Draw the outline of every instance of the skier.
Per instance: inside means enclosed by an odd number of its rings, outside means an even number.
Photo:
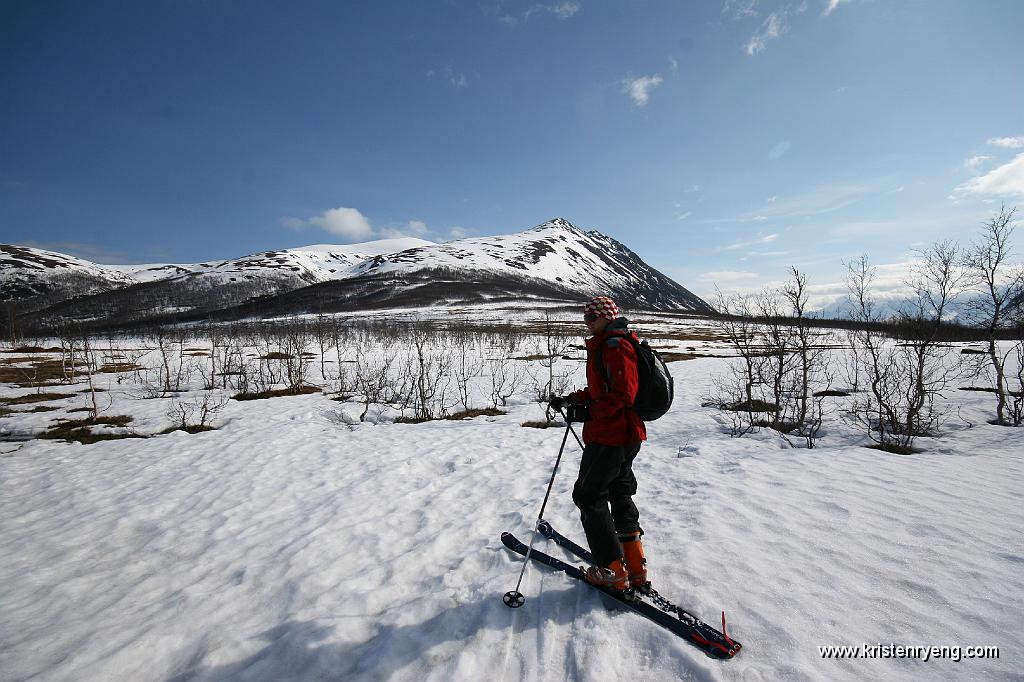
[[[584,305],[584,321],[592,336],[586,340],[587,358],[586,368],[587,388],[565,396],[551,396],[550,404],[556,410],[565,407],[569,422],[583,422],[584,449],[578,477],[573,490],[573,500],[579,509],[585,534],[596,564],[585,571],[587,582],[622,590],[630,587],[644,591],[649,588],[638,509],[631,499],[638,488],[631,466],[646,436],[645,424],[632,409],[639,385],[636,351],[631,343],[622,339],[622,335],[631,333],[614,300],[606,296],[597,296]]]

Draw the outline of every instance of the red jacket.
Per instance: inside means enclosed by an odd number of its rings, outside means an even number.
[[[583,439],[585,444],[596,443],[607,445],[629,445],[646,439],[646,430],[643,422],[631,408],[639,386],[636,353],[631,343],[617,337],[626,332],[625,325],[616,320],[602,332],[586,340],[587,356],[586,374],[588,387],[573,394],[576,399],[590,404],[591,421],[584,422]],[[599,348],[603,348],[602,356],[605,372],[595,365]]]

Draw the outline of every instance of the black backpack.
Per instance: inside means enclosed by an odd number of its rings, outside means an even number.
[[[640,342],[631,331],[626,333],[614,333],[610,336],[626,339],[636,351],[639,388],[637,392],[633,407],[634,412],[644,421],[653,421],[664,415],[670,409],[674,396],[674,383],[673,378],[661,356],[645,340]],[[597,365],[605,378],[606,386],[610,380],[603,362],[603,347],[607,339],[599,347],[596,359]]]

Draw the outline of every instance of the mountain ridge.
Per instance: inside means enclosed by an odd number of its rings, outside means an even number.
[[[709,313],[708,303],[642,261],[638,255],[616,240],[596,231],[585,231],[559,217],[525,231],[499,236],[469,238],[437,243],[411,237],[347,245],[324,244],[250,254],[239,258],[190,264],[100,265],[60,253],[0,244],[0,295],[9,300],[19,300],[24,309],[53,321],[66,318],[93,323],[103,318],[129,323],[168,315],[177,319],[352,310],[367,307],[399,307],[461,303],[497,302],[514,305],[543,300],[569,302],[600,293],[614,296],[625,308]]]

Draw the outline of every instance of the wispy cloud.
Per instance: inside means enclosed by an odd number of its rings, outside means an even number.
[[[442,69],[439,73],[437,70],[431,69],[426,72],[426,77],[428,81],[433,81],[436,77],[442,80],[457,90],[465,89],[469,87],[469,82],[465,73],[456,71],[453,67],[449,66]]]
[[[504,14],[499,17],[501,21],[511,26],[515,26],[527,22],[535,15],[549,15],[564,20],[575,16],[582,8],[582,3],[568,0],[549,4],[538,3],[517,14]]]
[[[996,168],[983,175],[972,178],[954,189],[952,197],[955,201],[959,196],[966,194],[982,196],[1005,196],[1024,197],[1024,152],[1016,156],[1012,161]]]
[[[783,284],[782,280],[752,272],[742,271],[702,272],[697,278],[694,288],[698,290],[716,287],[725,294],[757,294],[767,288],[777,288]],[[899,301],[911,295],[912,291],[906,283],[907,276],[915,264],[913,260],[895,263],[873,264],[875,275],[868,290],[879,304]],[[849,294],[846,282],[833,274],[824,283],[809,282],[807,289],[809,310],[833,310],[845,308]]]
[[[673,57],[669,55],[670,71],[673,73],[677,73],[679,68],[679,64],[677,60]]]
[[[964,167],[972,171],[976,171],[979,167],[992,158],[991,156],[979,155],[978,156],[974,156],[964,161]]]
[[[824,16],[828,16],[841,4],[846,3],[852,0],[827,0],[827,5],[823,13]]]
[[[961,233],[965,226],[976,224],[982,215],[972,210],[962,211],[950,211],[947,207],[922,213],[913,213],[874,220],[847,221],[833,224],[818,234],[818,244],[822,246],[838,244],[843,245],[853,244],[862,249],[867,244],[880,244],[892,243],[892,238],[897,235],[907,244],[910,240],[928,242],[936,235],[947,235]]]
[[[663,79],[660,75],[656,74],[652,76],[645,76],[634,79],[628,78],[623,81],[623,92],[629,95],[638,107],[644,107],[648,103],[651,91],[663,83]]]
[[[345,207],[331,208],[319,215],[304,220],[293,217],[286,217],[281,219],[281,224],[289,229],[300,230],[310,227],[317,227],[329,233],[351,239],[367,239],[373,234],[373,229],[369,220],[358,209]]]
[[[785,155],[792,145],[792,140],[783,140],[772,147],[768,154],[768,158],[771,160],[776,160]]]
[[[1015,137],[990,138],[986,144],[1012,149],[1017,149],[1024,148],[1024,136],[1019,136]]]
[[[749,248],[749,247],[772,243],[776,241],[778,237],[778,233],[768,234],[759,233],[754,239],[736,242],[725,247],[726,250],[736,250]]]
[[[737,20],[759,16],[756,7],[759,0],[726,0],[723,6],[722,14]]]
[[[866,185],[824,185],[809,190],[803,194],[788,198],[779,198],[755,210],[732,217],[706,220],[701,222],[712,224],[721,223],[743,223],[770,220],[788,220],[819,215],[839,210],[856,203],[872,195],[880,194],[883,190],[877,187]],[[884,180],[879,179],[874,185],[883,184]]]
[[[428,230],[427,226],[423,221],[413,220],[400,227],[386,227],[379,230],[380,236],[387,238],[414,237],[422,238],[427,234]]]
[[[758,30],[745,45],[745,51],[750,56],[755,56],[765,49],[769,41],[781,37],[788,29],[786,22],[786,18],[788,14],[788,10],[780,10],[769,15]]]
[[[741,283],[747,283],[758,280],[762,277],[758,273],[746,271],[710,271],[699,274],[698,278],[706,282],[709,282],[723,287],[735,285]]]

